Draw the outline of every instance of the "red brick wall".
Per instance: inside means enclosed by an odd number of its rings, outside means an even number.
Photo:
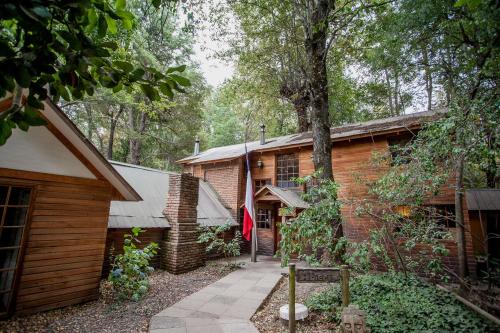
[[[212,185],[219,195],[223,204],[230,209],[231,213],[235,219],[237,219],[239,206],[241,205],[240,196],[240,185],[242,177],[242,165],[241,159],[236,159],[234,161],[203,165],[201,167],[194,175],[203,179]]]
[[[344,222],[344,233],[351,241],[360,242],[369,238],[369,230],[376,226],[376,221],[369,217],[356,215],[356,209],[359,204],[360,200],[369,199],[368,189],[365,182],[376,180],[383,174],[387,166],[372,163],[374,155],[387,153],[388,145],[385,137],[376,137],[372,139],[357,140],[350,143],[346,142],[334,144],[332,160],[335,180],[340,184],[339,197],[344,203],[342,209],[342,215]],[[465,209],[466,237],[466,248],[470,273],[475,272],[475,263],[473,255],[472,238],[470,233],[468,211]],[[437,196],[432,198],[428,203],[439,204],[454,204],[454,188],[449,184],[442,187],[441,193]],[[448,240],[443,242],[451,253],[443,259],[444,265],[458,272],[457,249],[456,242]],[[414,251],[423,250],[425,246],[418,246]]]
[[[367,239],[369,235],[369,230],[375,226],[375,221],[366,216],[357,216],[355,212],[360,200],[368,199],[368,189],[365,182],[377,180],[388,167],[373,162],[374,156],[388,153],[388,142],[385,136],[373,137],[340,142],[334,142],[332,153],[333,171],[335,179],[340,184],[339,197],[345,203],[342,208],[342,214],[345,224],[344,233],[351,241],[361,241]],[[236,209],[244,202],[245,182],[243,175],[242,158],[230,162],[214,163],[200,166],[188,167],[197,176],[202,177],[213,185],[225,203],[231,207],[233,213],[236,217]],[[288,149],[252,154],[251,167],[253,179],[264,179],[269,178],[275,185],[275,155],[286,152],[295,151],[299,154],[299,172],[301,177],[312,173],[314,169],[311,158],[312,152],[311,146],[302,148]],[[444,186],[440,195],[431,199],[428,203],[439,204],[454,204],[454,193],[453,182]],[[446,245],[450,250],[450,256],[444,260],[446,265],[456,268],[456,243],[448,241]],[[475,271],[475,266],[472,250],[472,236],[467,231],[466,240],[468,259],[471,272]],[[268,252],[269,244],[265,240],[273,235],[263,230],[261,239],[263,251]],[[468,213],[465,212],[466,228],[469,232],[469,222]],[[258,168],[256,162],[260,159],[264,162],[264,168]]]

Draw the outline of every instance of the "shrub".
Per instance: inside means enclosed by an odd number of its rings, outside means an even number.
[[[198,238],[198,243],[202,243],[207,244],[206,249],[206,253],[213,251],[223,254],[225,258],[239,256],[240,254],[240,249],[241,235],[239,231],[236,231],[233,238],[230,241],[226,242],[223,237],[224,232],[230,230],[231,226],[229,222],[222,225],[211,227],[200,227],[200,234]]]
[[[301,212],[296,218],[290,220],[285,223],[280,224],[279,231],[281,235],[281,239],[279,245],[279,250],[276,255],[281,257],[282,266],[286,266],[293,255],[297,255],[298,259],[303,259],[312,265],[319,265],[318,254],[322,251],[325,258],[333,258],[335,251],[336,244],[335,237],[341,233],[341,223],[340,202],[337,196],[339,185],[332,180],[328,179],[322,179],[316,171],[313,175],[294,179],[295,182],[300,185],[308,184],[308,191],[302,195],[303,200],[309,203],[310,207]]]
[[[450,294],[424,282],[415,276],[411,276],[406,279],[403,274],[391,273],[377,275],[364,275],[353,278],[350,284],[351,302],[357,305],[367,313],[367,322],[373,333],[410,332],[497,332],[492,324],[478,315],[472,312],[460,303]],[[340,286],[336,285],[325,292],[314,295],[308,299],[306,303],[311,310],[316,311],[330,313],[329,320],[340,322],[341,291]]]
[[[134,227],[131,234],[125,234],[124,239],[123,254],[119,254],[114,258],[111,271],[108,277],[108,281],[110,282],[113,289],[118,295],[121,298],[131,299],[135,301],[139,300],[147,291],[149,287],[149,283],[148,274],[155,270],[149,265],[150,261],[157,252],[158,245],[153,242],[149,244],[142,249],[139,249],[136,244],[141,242],[137,238],[143,230],[138,227]]]

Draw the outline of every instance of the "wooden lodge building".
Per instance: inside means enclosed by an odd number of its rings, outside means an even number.
[[[187,195],[177,198],[178,193],[171,192],[170,188],[181,187],[188,195],[197,196],[197,198],[191,198],[189,208],[195,216],[195,229],[199,226],[213,227],[229,223],[231,227],[224,237],[231,239],[238,224],[232,216],[228,208],[223,205],[217,194],[210,184],[202,180],[195,179],[194,183],[183,180],[180,174],[114,161],[109,161],[112,165],[125,180],[130,183],[141,196],[143,200],[138,202],[111,201],[104,264],[102,275],[106,277],[109,271],[109,257],[123,252],[124,233],[130,233],[130,229],[134,227],[141,227],[144,231],[138,238],[140,242],[139,246],[146,245],[153,241],[160,245],[159,253],[153,258],[152,267],[157,268],[168,269],[172,272],[180,272],[196,266],[203,265],[205,257],[213,258],[218,256],[218,253],[205,254],[205,247],[201,248],[194,258],[188,263],[184,262],[183,267],[173,267],[169,261],[168,251],[169,241],[178,230],[172,224],[176,222],[176,217],[170,218],[165,213],[167,206],[177,200],[186,199]],[[200,247],[196,239],[191,239],[191,243],[185,242],[180,245],[185,249],[198,248]],[[189,256],[185,256],[186,261]]]
[[[344,234],[352,241],[362,241],[368,238],[370,228],[376,223],[368,217],[356,215],[354,202],[368,197],[368,188],[357,180],[361,177],[368,181],[377,179],[387,168],[373,165],[372,161],[373,155],[389,153],[391,146],[408,141],[421,127],[423,123],[436,119],[439,115],[433,112],[421,112],[400,116],[331,128],[333,173],[336,182],[340,184],[339,197],[344,203],[342,207],[342,214],[344,221]],[[258,238],[258,251],[262,254],[273,255],[277,250],[279,235],[277,226],[285,218],[280,215],[280,207],[294,207],[300,210],[308,206],[299,198],[302,190],[290,179],[310,175],[314,170],[312,158],[312,133],[308,132],[267,139],[265,137],[265,129],[262,125],[260,140],[247,143],[250,159],[251,174],[254,182],[256,218]],[[239,144],[214,148],[199,153],[199,142],[195,143],[195,154],[178,161],[183,167],[185,171],[210,183],[231,211],[236,220],[242,218],[241,208],[244,203],[246,178],[245,145]],[[450,182],[439,195],[430,199],[429,204],[440,210],[454,210],[454,190]],[[475,264],[472,238],[468,211],[465,211],[466,232],[466,247],[470,271],[475,272]],[[444,240],[451,254],[443,259],[448,267],[457,267],[457,248],[455,240]],[[472,230],[478,230],[478,226],[474,225]],[[474,224],[480,223],[474,218]]]
[[[128,201],[139,201],[141,197],[84,136],[56,105],[47,100],[40,115],[47,121],[47,126],[30,127],[26,132],[16,128],[6,143],[0,147],[0,319],[16,312],[21,314],[50,309],[78,303],[98,298],[98,293],[104,254],[110,204],[111,200]],[[12,103],[12,99],[4,99],[0,104],[0,112],[7,109]]]

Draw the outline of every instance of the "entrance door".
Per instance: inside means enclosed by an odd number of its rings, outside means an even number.
[[[487,214],[487,222],[488,244],[488,251],[491,257],[497,260],[500,260],[500,238],[497,237],[500,235],[500,214],[491,212]]]
[[[4,185],[0,185],[0,317],[5,317],[11,312],[14,295],[14,285],[18,272],[21,253],[21,248],[25,232],[30,201],[31,192],[31,188],[27,187]]]
[[[281,237],[279,229],[281,222],[281,218],[279,215],[279,207],[278,205],[274,205],[274,212],[273,217],[274,215],[273,224],[273,229],[274,249],[274,253],[275,255],[279,248],[279,243],[281,239]]]

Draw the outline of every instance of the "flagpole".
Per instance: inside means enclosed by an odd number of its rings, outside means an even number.
[[[256,252],[257,250],[257,234],[256,229],[257,227],[255,219],[256,218],[255,211],[255,207],[252,207],[252,212],[248,212],[253,215],[252,216],[252,221],[253,225],[252,226],[251,249],[251,262],[257,262]],[[245,122],[246,123],[245,130],[244,140],[246,160],[247,170],[248,168],[247,172],[250,173],[250,168],[249,157],[247,149],[247,144],[249,124],[250,117],[251,113],[249,113]],[[252,196],[254,195],[253,190],[252,188]],[[252,200],[253,202],[253,197]]]

